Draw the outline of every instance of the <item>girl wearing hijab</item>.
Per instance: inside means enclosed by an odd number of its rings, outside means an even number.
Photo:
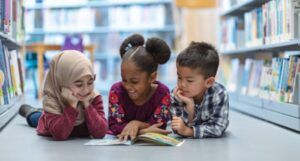
[[[37,130],[38,135],[47,136],[51,136],[56,140],[65,140],[71,137],[78,137],[91,136],[95,138],[103,138],[108,128],[103,109],[103,104],[101,95],[94,89],[94,83],[95,75],[91,63],[81,52],[73,50],[66,50],[52,58],[50,69],[47,75],[43,91],[43,111],[38,121]],[[39,112],[34,112],[35,116]]]

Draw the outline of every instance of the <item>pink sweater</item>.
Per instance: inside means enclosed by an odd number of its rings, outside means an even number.
[[[100,138],[104,137],[107,130],[108,126],[103,109],[103,104],[101,96],[97,96],[92,102],[89,107],[84,110],[85,122],[77,126],[74,126],[77,117],[79,113],[77,110],[70,106],[65,107],[63,113],[61,115],[44,112],[43,113],[39,120],[37,130],[38,135],[47,136],[52,136],[56,140],[65,140],[72,136],[78,137],[87,136],[91,135],[96,138]]]

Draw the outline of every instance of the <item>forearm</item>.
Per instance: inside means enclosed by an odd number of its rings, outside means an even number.
[[[65,140],[68,138],[72,131],[74,127],[75,123],[78,113],[76,110],[71,107],[66,107],[62,115],[50,114],[46,114],[46,125],[50,133],[56,141],[57,140]]]
[[[106,132],[108,128],[107,122],[104,116],[104,114],[99,114],[94,108],[90,106],[90,107],[86,109],[86,113],[85,114],[86,118],[86,122],[90,135],[91,135],[96,138],[100,138],[104,137]]]
[[[151,125],[148,123],[136,120],[133,120],[130,122],[135,121],[133,122],[137,123],[139,131],[140,130],[150,127]]]

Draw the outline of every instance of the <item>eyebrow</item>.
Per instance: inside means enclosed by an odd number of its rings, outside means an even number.
[[[183,78],[188,78],[189,79],[194,78],[194,76],[187,76]],[[176,74],[181,77],[183,77],[178,73]]]
[[[78,80],[73,83],[83,83],[83,81],[82,80]]]

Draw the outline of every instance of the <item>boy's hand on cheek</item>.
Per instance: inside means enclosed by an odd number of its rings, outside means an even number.
[[[61,93],[62,97],[74,108],[76,108],[78,103],[78,99],[74,96],[72,91],[70,89],[66,88],[63,87]]]
[[[177,92],[175,96],[176,96],[181,100],[188,106],[194,106],[194,99],[192,98],[187,97],[183,95],[182,96],[182,91],[181,90],[177,90]]]

